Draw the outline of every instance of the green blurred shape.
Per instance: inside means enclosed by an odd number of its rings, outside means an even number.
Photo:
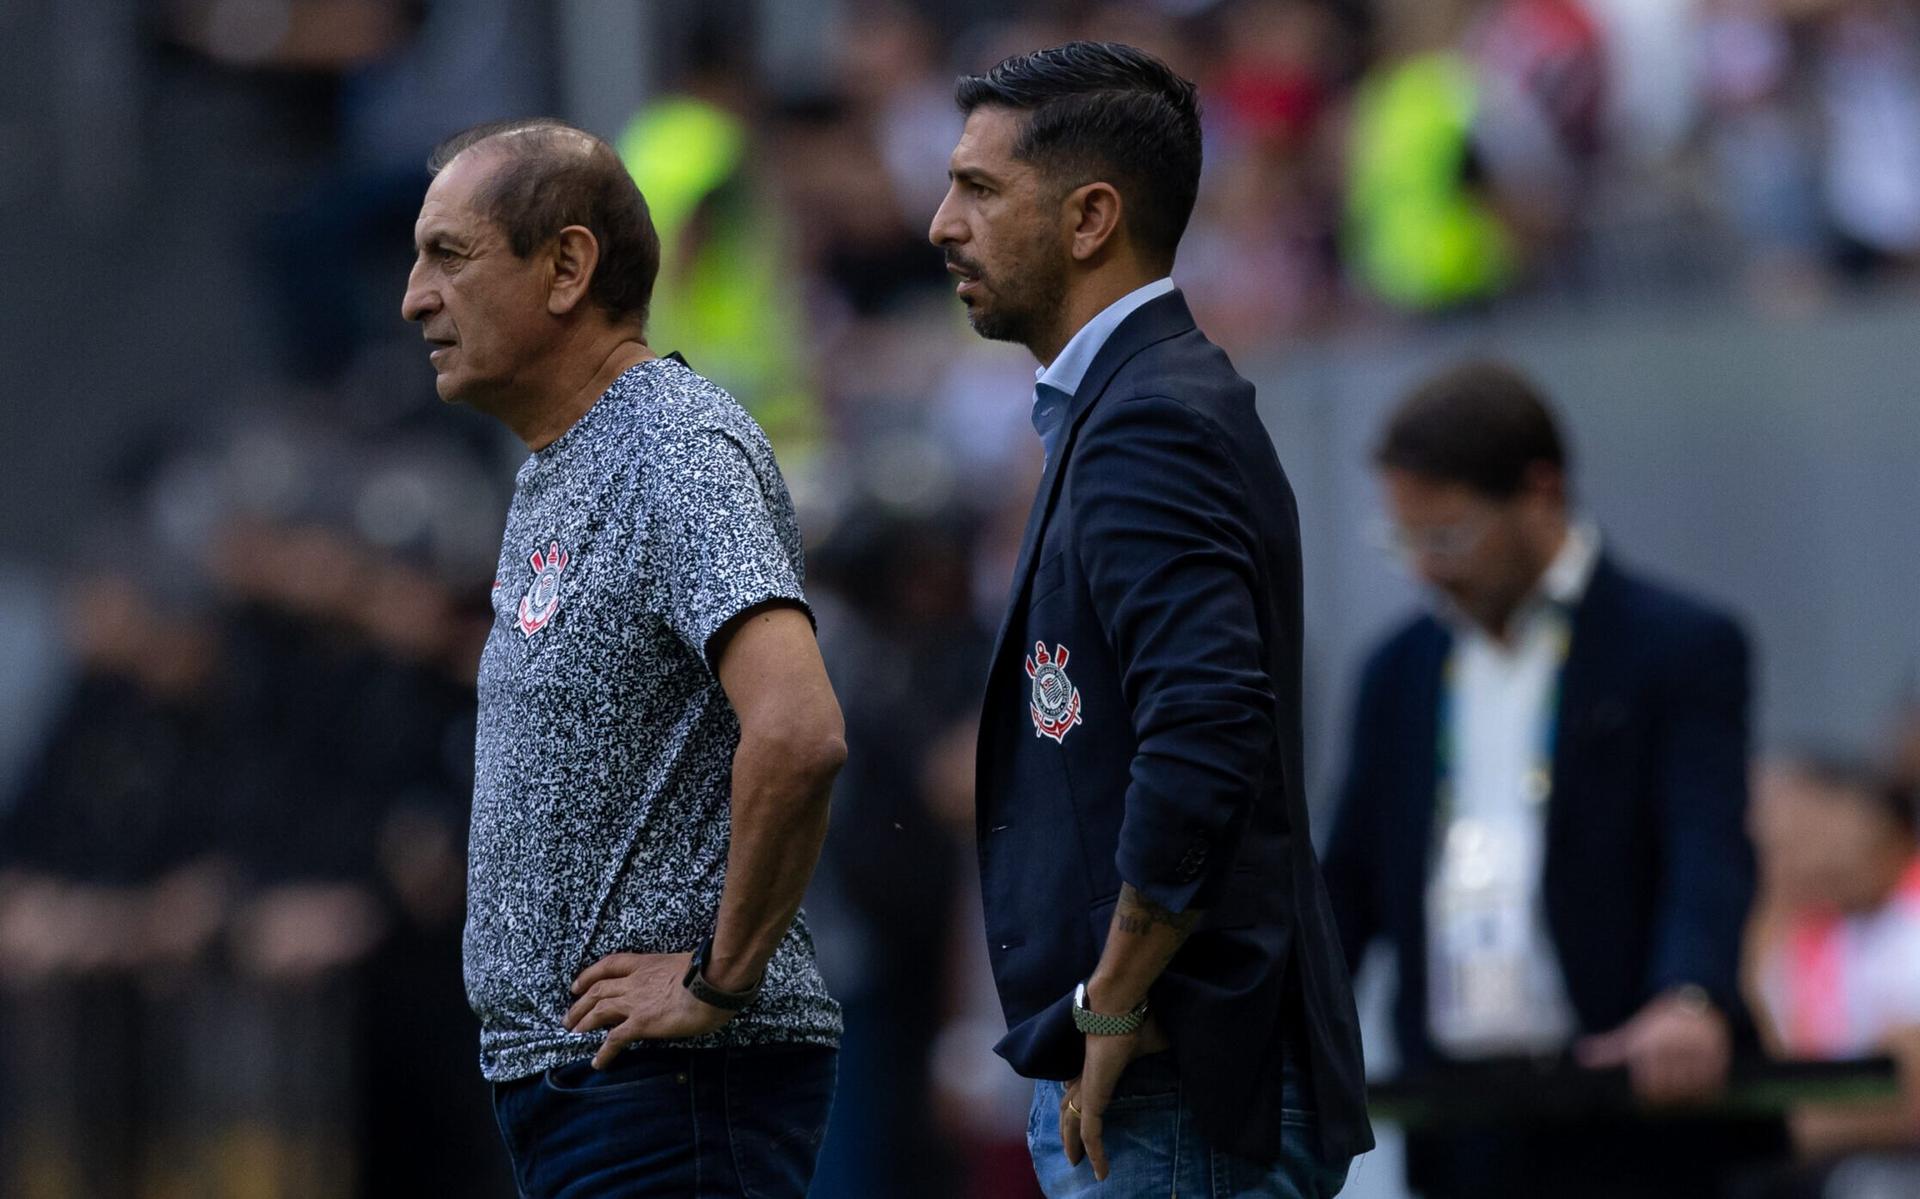
[[[1468,182],[1467,164],[1478,93],[1471,64],[1453,53],[1428,53],[1381,69],[1364,81],[1356,98],[1352,135],[1347,234],[1349,253],[1363,282],[1383,299],[1404,308],[1429,312],[1489,298],[1505,288],[1515,271],[1512,241],[1493,210]]]
[[[751,167],[749,134],[743,121],[714,104],[689,96],[670,96],[642,108],[619,137],[615,147],[647,200],[662,246],[662,267],[650,310],[649,343],[660,351],[679,350],[695,369],[731,391],[763,426],[789,472],[809,455],[821,432],[821,421],[802,350],[799,297],[791,291],[786,227],[777,208],[762,195]]]

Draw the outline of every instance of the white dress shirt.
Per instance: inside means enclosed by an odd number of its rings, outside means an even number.
[[[1457,619],[1440,734],[1447,777],[1442,780],[1440,848],[1429,890],[1430,1028],[1441,1051],[1458,1058],[1558,1051],[1578,1027],[1545,919],[1542,892],[1547,804],[1560,676],[1570,635],[1570,614],[1587,590],[1599,553],[1597,533],[1576,525],[1511,623],[1509,641],[1499,641],[1477,625]]]

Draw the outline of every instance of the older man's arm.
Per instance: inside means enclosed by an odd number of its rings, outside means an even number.
[[[797,607],[777,602],[749,610],[726,624],[709,643],[709,656],[742,730],[733,762],[731,834],[727,876],[705,980],[721,991],[745,991],[756,985],[794,918],[817,861],[827,828],[830,789],[846,755],[843,720],[806,614]],[[626,1046],[638,1040],[695,1036],[721,1027],[732,1014],[698,999],[682,985],[692,952],[667,954],[611,954],[585,969],[572,986],[577,999],[565,1020],[571,1031],[611,1030],[592,1063],[602,1069]]]
[[[847,756],[844,722],[807,617],[791,606],[770,606],[744,615],[717,656],[719,679],[738,716],[743,734],[733,764],[732,825],[728,875],[706,979],[721,990],[744,990],[756,983],[794,918],[821,851],[828,824],[830,789]]]

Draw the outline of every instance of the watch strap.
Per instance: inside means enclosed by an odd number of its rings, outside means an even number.
[[[711,936],[694,952],[687,972],[683,979],[683,985],[698,1001],[728,1012],[738,1012],[750,1005],[759,996],[765,976],[745,991],[724,991],[706,981],[704,973],[711,956],[713,940]]]
[[[1072,1016],[1076,1029],[1083,1034],[1105,1036],[1126,1036],[1137,1032],[1145,1021],[1148,1010],[1148,1001],[1144,999],[1127,1013],[1115,1015],[1098,1013],[1089,1009],[1086,982],[1077,985],[1072,1004]]]

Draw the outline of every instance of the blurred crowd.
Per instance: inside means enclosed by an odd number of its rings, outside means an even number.
[[[260,423],[194,449],[144,447],[127,469],[119,511],[67,567],[60,601],[67,661],[43,690],[43,731],[10,783],[0,836],[0,984],[4,984],[8,1194],[346,1194],[359,1178],[380,1178],[379,1194],[456,1183],[463,1193],[486,1194],[497,1174],[483,1092],[470,1082],[477,1026],[463,1012],[459,962],[476,660],[490,614],[483,601],[495,473],[442,434],[411,446],[392,429],[378,451],[354,453],[333,433]]]
[[[1789,1115],[1789,1131],[1802,1164],[1781,1173],[1773,1189],[1754,1193],[1786,1199],[1801,1195],[1865,1196],[1903,1193],[1920,1182],[1920,756],[1920,716],[1914,717],[1888,760],[1875,762],[1812,752],[1780,756],[1758,776],[1750,824],[1763,869],[1761,892],[1749,931],[1746,958],[1748,988],[1768,1051],[1791,1061],[1836,1061],[1887,1053],[1897,1062],[1901,1098],[1876,1104],[1803,1104]]]
[[[1760,306],[1804,306],[1862,278],[1904,279],[1920,256],[1920,4],[1894,0],[1179,0],[993,6],[848,2],[821,7],[830,52],[775,74],[727,22],[754,5],[661,6],[674,59],[654,65],[655,96],[609,135],[647,192],[666,250],[651,339],[734,391],[772,434],[802,513],[820,631],[853,746],[810,911],[829,983],[848,1010],[840,1089],[817,1194],[988,1198],[1032,1191],[1021,1131],[1027,1092],[989,1053],[1002,1025],[981,955],[971,844],[973,721],[983,663],[1040,461],[1023,403],[1032,365],[1019,350],[974,340],[925,235],[959,126],[952,77],[1017,51],[1085,35],[1146,46],[1200,83],[1208,170],[1177,272],[1204,329],[1244,360],[1334,330],[1470,317],[1501,306],[1673,294],[1743,295]],[[487,589],[518,450],[472,414],[440,408],[399,301],[428,148],[461,124],[558,106],[545,8],[491,0],[288,0],[255,6],[185,0],[142,15],[140,51],[169,69],[294,82],[241,93],[312,147],[276,177],[273,203],[224,246],[259,298],[237,339],[269,341],[274,384],[225,421],[162,419],[120,456],[100,506],[52,574],[63,650],[43,670],[16,672],[0,780],[0,1193],[31,1195],[494,1195],[506,1186],[458,971],[476,657],[490,618]],[[1878,1047],[1897,1021],[1834,1022],[1835,996],[1803,996],[1840,924],[1886,910],[1909,946],[1920,921],[1911,813],[1890,802],[1890,774],[1807,759],[1771,772],[1753,811],[1767,895],[1750,959],[1782,1053],[1845,1058]],[[1804,1118],[1809,1151],[1920,1140],[1894,1116],[1873,1136]],[[1907,973],[1894,1004],[1920,1023],[1920,982]],[[1899,886],[1865,887],[1864,856]]]

